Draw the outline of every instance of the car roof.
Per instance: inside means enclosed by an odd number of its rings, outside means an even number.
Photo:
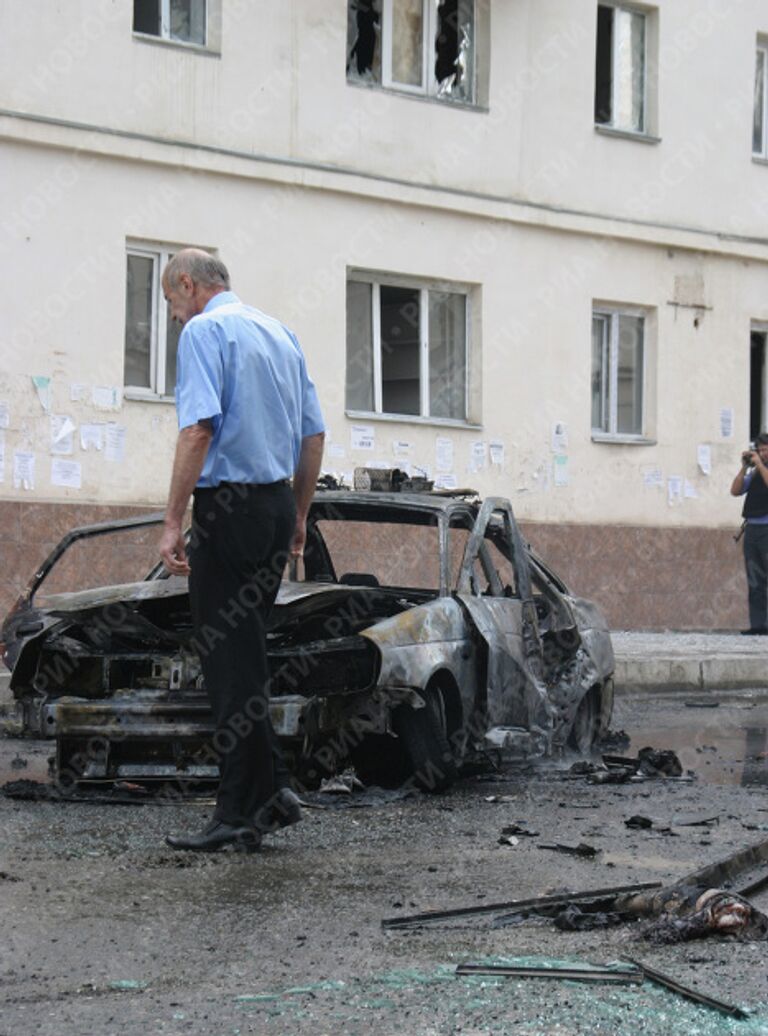
[[[385,492],[374,491],[370,492],[326,490],[318,490],[313,499],[311,510],[321,508],[325,503],[341,509],[344,505],[357,507],[384,507],[388,509],[397,508],[406,510],[429,511],[436,513],[446,513],[459,508],[477,510],[477,503],[466,500],[463,496],[444,495],[433,493]]]

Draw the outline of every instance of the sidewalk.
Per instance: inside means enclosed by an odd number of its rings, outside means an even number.
[[[640,632],[612,631],[612,638],[616,660],[615,679],[617,693],[680,691],[693,692],[719,689],[768,688],[768,637],[745,637],[737,633]]]
[[[615,679],[617,694],[641,692],[699,692],[718,689],[728,690],[745,688],[768,689],[768,637],[744,637],[736,633],[639,632],[613,631],[612,638],[616,660]],[[14,712],[9,683],[10,675],[3,668],[0,672],[0,717]]]

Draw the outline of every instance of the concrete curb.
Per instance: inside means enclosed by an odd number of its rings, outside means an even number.
[[[715,690],[768,689],[768,665],[765,660],[752,657],[715,657],[702,659],[674,657],[658,657],[642,659],[616,657],[615,684],[617,694],[645,692],[703,692]]]

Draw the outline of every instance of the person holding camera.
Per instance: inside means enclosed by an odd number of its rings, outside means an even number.
[[[741,631],[745,635],[768,635],[768,433],[760,433],[755,440],[754,447],[742,453],[741,466],[731,485],[731,494],[735,496],[747,495],[741,512],[745,522],[743,547],[748,588],[749,629]]]

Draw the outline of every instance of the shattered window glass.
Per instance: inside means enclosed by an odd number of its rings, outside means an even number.
[[[347,74],[350,78],[376,83],[381,83],[381,13],[379,0],[351,0],[348,4],[347,53],[348,53]]]
[[[474,103],[476,15],[476,0],[347,0],[347,76],[351,79],[467,103]]]
[[[435,44],[435,77],[437,84],[437,96],[471,102],[473,98],[472,86],[474,75],[473,63],[474,17],[474,0],[438,0],[437,14],[438,20]]]

